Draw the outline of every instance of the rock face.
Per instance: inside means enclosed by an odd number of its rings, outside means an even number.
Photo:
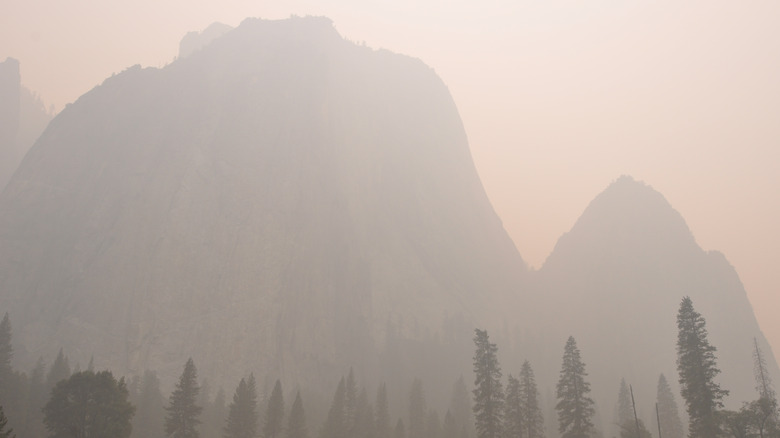
[[[766,357],[776,382],[778,369],[770,348],[760,330],[742,285],[734,269],[720,253],[702,251],[683,219],[656,190],[628,177],[621,177],[592,201],[569,233],[562,236],[537,276],[539,293],[546,297],[545,314],[554,315],[561,349],[567,335],[574,334],[581,349],[594,385],[594,394],[600,403],[606,422],[618,391],[621,376],[633,385],[640,404],[646,407],[646,422],[650,421],[658,375],[663,372],[671,384],[676,382],[676,316],[682,296],[690,296],[696,309],[706,320],[710,343],[717,348],[718,364],[722,372],[717,379],[724,389],[730,390],[729,405],[738,408],[742,402],[757,398],[754,389],[752,351],[755,336]],[[551,352],[546,355],[552,360],[558,352]]]
[[[18,61],[12,58],[8,58],[0,64],[0,193],[18,164],[16,157],[16,140],[19,130],[20,108],[20,84],[19,65]]]
[[[201,49],[216,39],[222,36],[226,33],[230,31],[233,27],[217,22],[215,22],[202,31],[200,32],[195,31],[187,33],[180,42],[178,57],[183,58],[188,56],[196,51]]]
[[[402,329],[439,327],[444,316],[459,314],[475,322],[484,321],[507,296],[518,292],[525,266],[489,203],[473,165],[461,121],[448,90],[434,72],[419,60],[355,45],[341,38],[326,18],[301,18],[280,21],[248,20],[200,50],[161,69],[133,67],[109,79],[61,112],[39,139],[0,198],[0,308],[10,311],[20,360],[52,355],[62,345],[75,363],[94,355],[97,364],[127,375],[153,368],[172,381],[188,356],[193,356],[201,374],[229,388],[249,370],[300,382],[328,377],[351,366],[369,368],[389,320]]]
[[[53,116],[46,110],[40,99],[21,84],[20,67],[19,62],[12,58],[8,58],[0,64],[0,193],[4,188],[26,153]]]
[[[352,365],[368,380],[380,361],[389,369],[429,367],[426,378],[451,373],[436,384],[449,389],[454,378],[470,369],[472,327],[487,327],[500,350],[505,373],[516,373],[523,358],[532,359],[543,394],[554,388],[566,337],[576,336],[606,425],[622,376],[632,383],[643,406],[652,406],[658,373],[675,382],[676,311],[682,297],[688,295],[707,320],[711,342],[717,347],[724,388],[731,390],[733,404],[753,398],[751,339],[757,337],[776,373],[771,351],[761,334],[736,273],[721,254],[702,252],[680,215],[653,189],[624,176],[593,201],[571,231],[562,237],[540,272],[529,273],[490,205],[475,171],[459,116],[445,84],[419,60],[355,45],[341,38],[326,18],[299,18],[280,21],[249,20],[162,69],[133,67],[105,81],[59,114],[36,142],[0,197],[0,308],[12,315],[17,358],[27,370],[40,355],[50,358],[63,346],[73,362],[85,363],[94,354],[96,364],[130,376],[151,368],[173,383],[187,357],[193,357],[202,376],[227,389],[249,371],[303,385],[311,381],[329,381]],[[444,364],[433,353],[437,342],[457,344]],[[408,360],[395,353],[402,348],[415,349]],[[408,339],[423,339],[409,348]]]

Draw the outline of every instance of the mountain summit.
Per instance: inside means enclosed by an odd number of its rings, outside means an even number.
[[[597,396],[610,400],[617,392],[621,376],[632,382],[648,407],[652,405],[658,374],[663,372],[667,377],[676,376],[677,311],[683,296],[690,296],[697,311],[705,317],[712,344],[718,348],[717,357],[722,374],[716,380],[731,392],[730,404],[736,407],[743,401],[755,399],[752,362],[753,338],[757,338],[769,361],[772,373],[776,375],[778,370],[768,344],[762,335],[743,287],[734,269],[721,253],[704,251],[698,245],[681,215],[654,188],[623,175],[591,202],[571,230],[561,237],[554,250],[538,273],[538,286],[544,298],[547,314],[557,315],[559,338],[575,333],[583,351],[593,359],[589,366],[593,380],[601,383],[606,392]]]
[[[440,326],[443,316],[459,314],[476,323],[485,322],[505,296],[518,292],[525,266],[491,206],[474,168],[462,123],[449,92],[433,71],[419,60],[349,43],[323,18],[294,18],[278,21],[251,19],[163,69],[133,67],[107,80],[58,114],[29,153],[0,199],[0,306],[12,315],[15,341],[31,350],[16,353],[30,361],[41,355],[50,356],[62,345],[75,362],[90,357],[121,374],[156,369],[166,378],[176,377],[182,362],[192,355],[204,376],[227,387],[250,369],[298,381],[343,373],[348,365],[368,366],[389,322],[410,335]]]

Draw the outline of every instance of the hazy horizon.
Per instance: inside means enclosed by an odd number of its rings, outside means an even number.
[[[341,1],[324,4],[306,1],[261,6],[244,0],[225,3],[138,2],[121,7],[81,1],[70,3],[9,1],[9,12],[0,19],[0,60],[10,56],[20,61],[23,84],[59,110],[107,78],[134,64],[159,68],[175,59],[180,39],[189,31],[201,31],[214,21],[236,26],[246,17],[285,18],[291,14],[328,16],[344,38],[422,59],[443,78],[455,100],[469,138],[472,155],[487,193],[524,260],[539,269],[560,235],[569,230],[590,201],[621,174],[628,174],[660,191],[686,220],[698,243],[706,250],[721,250],[738,271],[762,328],[777,355],[780,351],[780,326],[771,313],[779,304],[780,273],[777,269],[780,234],[774,225],[780,221],[780,176],[777,172],[780,105],[780,30],[775,29],[780,5],[698,1],[672,5],[631,5],[611,0],[585,4],[569,1],[542,4],[501,2],[485,6],[466,3],[408,2],[390,4]]]

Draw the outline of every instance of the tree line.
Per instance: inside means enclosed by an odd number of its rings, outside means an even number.
[[[220,389],[212,400],[206,382],[199,383],[194,360],[188,359],[167,402],[160,392],[160,383],[155,373],[147,370],[142,378],[116,379],[110,371],[95,371],[92,360],[85,371],[71,370],[62,349],[47,372],[41,359],[29,375],[12,370],[11,324],[7,313],[0,324],[0,438],[17,436],[9,423],[18,431],[20,437],[148,437],[195,438],[204,437],[253,438],[544,438],[547,434],[540,395],[530,363],[525,361],[516,375],[508,374],[505,386],[496,344],[490,342],[487,330],[475,329],[473,362],[474,382],[471,396],[463,378],[455,382],[449,407],[443,417],[427,406],[423,382],[417,378],[412,381],[405,415],[390,416],[386,384],[380,384],[371,398],[366,387],[359,387],[352,368],[338,383],[322,424],[315,430],[309,429],[301,391],[296,389],[291,406],[286,408],[281,382],[276,379],[272,390],[264,391],[261,401],[253,373],[240,379],[229,404]],[[691,299],[684,297],[678,310],[677,369],[681,395],[687,412],[687,437],[694,438],[780,438],[778,404],[763,353],[754,339],[754,365],[758,399],[744,403],[739,410],[724,410],[723,398],[729,393],[717,384],[716,348],[708,342],[705,318],[695,311]],[[559,378],[555,388],[555,414],[560,438],[586,438],[606,436],[594,423],[596,405],[589,395],[591,390],[586,367],[574,336],[569,337],[564,347]],[[621,438],[683,438],[686,433],[673,392],[663,373],[658,380],[654,431],[637,416],[632,387],[621,379],[613,421]]]
[[[754,367],[758,400],[744,403],[740,410],[724,410],[723,399],[729,392],[721,388],[715,378],[720,373],[715,354],[716,348],[709,343],[705,319],[695,310],[690,297],[683,297],[678,311],[677,368],[681,393],[688,417],[688,438],[780,438],[780,426],[777,400],[762,351],[754,338]],[[544,438],[542,413],[538,406],[536,389],[527,361],[523,366],[521,380],[531,382],[521,385],[510,373],[506,393],[503,389],[501,369],[497,359],[497,346],[489,341],[487,332],[477,329],[474,339],[476,350],[474,358],[475,387],[474,392],[474,410],[476,422],[477,438]],[[561,438],[588,438],[605,436],[594,424],[595,402],[589,397],[590,385],[586,379],[587,373],[574,337],[570,336],[565,345],[556,393],[557,429]],[[665,377],[662,373],[658,379],[657,402],[655,408],[657,433],[651,432],[636,413],[636,407],[631,387],[622,378],[616,408],[616,422],[621,438],[649,438],[656,434],[662,438],[682,438],[686,435],[674,396]]]

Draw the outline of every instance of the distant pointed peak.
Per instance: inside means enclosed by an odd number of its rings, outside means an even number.
[[[595,253],[612,254],[630,254],[636,251],[646,251],[651,248],[661,254],[667,249],[701,251],[685,221],[678,211],[674,209],[662,194],[644,182],[627,175],[621,175],[591,201],[570,231],[563,235],[545,264],[554,260],[563,253],[575,252],[584,257],[592,257]]]
[[[586,210],[586,212],[594,207],[598,207],[602,203],[608,203],[616,207],[620,205],[637,205],[641,204],[648,208],[652,208],[668,210],[674,210],[662,194],[643,181],[634,179],[631,175],[622,175],[615,180],[593,200]]]

